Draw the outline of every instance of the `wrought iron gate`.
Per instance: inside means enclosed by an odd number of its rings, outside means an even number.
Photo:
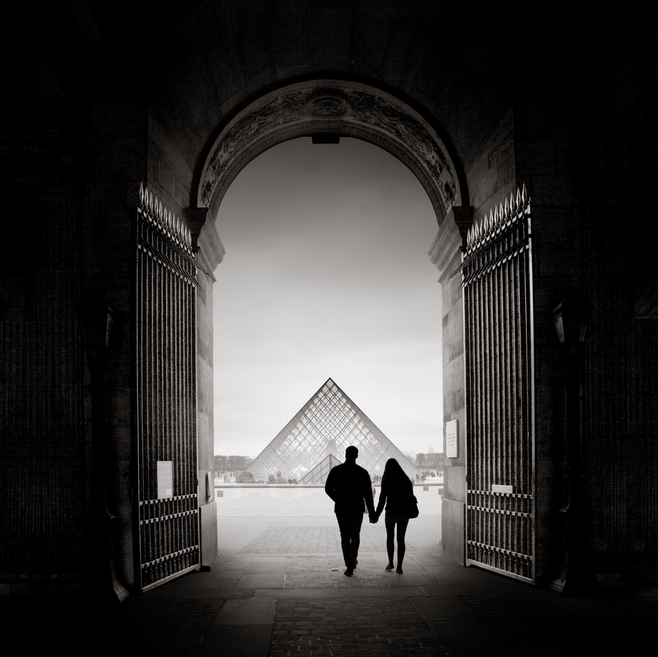
[[[523,580],[534,581],[534,382],[533,309],[530,202],[524,187],[469,230],[467,246],[460,269],[463,276],[466,356],[467,466],[467,563],[474,564]]]
[[[135,323],[136,339],[136,439],[137,488],[135,516],[138,523],[136,556],[139,566],[137,580],[141,590],[145,591],[197,567],[199,563],[199,519],[197,489],[196,398],[196,270],[190,232],[180,219],[166,209],[148,189],[140,186],[140,203],[137,214],[136,309]]]

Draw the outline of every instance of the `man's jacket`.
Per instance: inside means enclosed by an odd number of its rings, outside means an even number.
[[[334,512],[338,514],[353,514],[364,513],[366,506],[369,514],[374,514],[374,503],[370,476],[365,469],[352,462],[346,462],[331,469],[325,484],[325,492],[335,502]]]

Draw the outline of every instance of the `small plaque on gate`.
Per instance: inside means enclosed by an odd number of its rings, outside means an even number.
[[[171,461],[157,461],[157,479],[158,499],[173,497],[173,470]]]
[[[509,485],[506,485],[492,484],[491,489],[492,492],[497,493],[513,493],[513,486]]]

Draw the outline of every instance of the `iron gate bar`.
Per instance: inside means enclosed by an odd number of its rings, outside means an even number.
[[[534,371],[532,333],[532,280],[530,222],[530,203],[524,188],[468,231],[466,251],[461,267],[465,314],[467,410],[467,561],[527,581],[534,581]],[[513,493],[492,491],[494,483],[512,486]]]
[[[136,511],[138,578],[140,588],[144,591],[198,567],[199,559],[196,428],[196,271],[190,233],[179,218],[172,214],[145,188],[141,187],[137,214],[136,329],[136,423],[137,435],[136,458],[138,463]],[[171,462],[171,490],[159,499],[157,461]]]

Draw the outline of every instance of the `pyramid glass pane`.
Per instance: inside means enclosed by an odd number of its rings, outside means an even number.
[[[407,474],[414,480],[419,471],[354,403],[332,379],[328,380],[256,458],[251,464],[249,470],[257,481],[265,482],[280,475],[287,481],[324,483],[329,470],[327,463],[343,462],[346,447],[355,445],[359,451],[358,463],[370,473],[371,478],[382,475],[386,461],[390,458],[396,458]]]

